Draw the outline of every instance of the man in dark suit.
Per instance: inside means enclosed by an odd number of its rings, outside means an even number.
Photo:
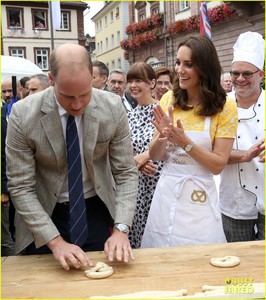
[[[114,93],[120,96],[122,99],[123,104],[127,112],[130,111],[135,108],[138,104],[137,100],[131,96],[129,94],[126,90],[127,81],[126,80],[126,73],[120,69],[115,69],[110,72],[108,81],[109,91]]]
[[[53,50],[50,59],[50,71],[48,75],[52,86],[14,104],[9,120],[7,139],[7,170],[9,191],[17,211],[16,254],[24,250],[28,254],[47,253],[52,252],[64,269],[69,270],[71,264],[76,268],[93,264],[85,251],[104,250],[109,260],[117,259],[126,262],[134,258],[127,235],[132,222],[135,210],[138,181],[137,169],[134,162],[127,116],[120,99],[117,95],[92,88],[92,64],[90,56],[84,47],[74,44],[64,44]],[[76,208],[71,209],[69,182],[73,178],[69,176],[69,154],[66,146],[73,145],[67,141],[67,132],[71,126],[77,127],[76,138],[79,142],[79,151],[76,156],[82,167],[77,178],[82,178],[83,188],[77,196],[76,201],[82,198],[85,206],[81,214],[86,216],[86,240],[80,245],[73,242],[69,223]],[[114,226],[111,235],[109,226]],[[68,126],[69,119],[75,120]]]

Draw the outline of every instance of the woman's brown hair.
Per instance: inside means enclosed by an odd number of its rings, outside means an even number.
[[[200,107],[197,111],[197,115],[210,116],[214,115],[222,110],[226,101],[226,94],[220,83],[220,79],[222,70],[216,50],[212,42],[207,37],[199,35],[191,36],[191,35],[186,37],[178,44],[178,49],[183,46],[190,48],[192,53],[191,62],[193,67],[199,75],[200,79],[200,95],[201,103]],[[188,95],[186,90],[180,88],[178,76],[177,78],[176,76],[173,88],[174,99],[174,107],[178,106],[184,110],[188,110],[192,108],[187,105],[188,101]]]
[[[137,62],[133,64],[128,71],[127,74],[126,79],[127,77],[127,81],[135,79],[139,79],[147,83],[149,83],[154,79],[156,79],[156,77],[154,69],[148,64],[144,62]]]

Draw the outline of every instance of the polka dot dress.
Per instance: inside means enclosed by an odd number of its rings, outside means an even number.
[[[152,199],[157,183],[159,179],[162,166],[162,162],[152,162],[158,166],[158,171],[155,175],[150,177],[145,175],[139,171],[139,179],[137,201],[136,210],[131,229],[129,233],[129,238],[132,248],[139,248],[141,244],[141,241],[146,223]],[[152,108],[157,104],[152,104],[145,106],[138,106],[132,111],[128,113],[128,116],[131,133],[131,140],[133,147],[133,156],[145,152],[148,148],[150,141],[151,143],[152,138],[155,128],[150,121],[153,117],[152,112]]]

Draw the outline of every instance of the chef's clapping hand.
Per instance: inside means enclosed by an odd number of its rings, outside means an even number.
[[[158,169],[157,165],[153,164],[152,160],[150,160],[148,161],[139,168],[139,169],[144,175],[148,176],[152,176],[156,174]]]
[[[130,259],[134,260],[133,252],[129,242],[128,235],[125,233],[121,232],[117,229],[114,229],[112,234],[111,237],[109,237],[104,246],[104,251],[107,257],[110,262],[113,262],[115,258],[119,261],[124,261],[122,262],[128,263]]]
[[[260,149],[261,151],[259,155],[258,154],[259,162],[264,163],[265,163],[265,140],[262,141],[264,142],[260,145]]]
[[[262,140],[261,140],[257,143],[252,146],[247,150],[245,151],[244,162],[249,162],[253,159],[257,157],[259,157],[259,161],[263,161],[264,159],[263,151],[265,151],[264,139]]]

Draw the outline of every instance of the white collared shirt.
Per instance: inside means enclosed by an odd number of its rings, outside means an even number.
[[[79,139],[81,158],[82,171],[83,179],[83,185],[84,195],[85,199],[92,197],[96,195],[96,193],[94,190],[88,171],[86,167],[84,158],[83,139],[83,114],[75,117],[75,120],[77,128]],[[60,117],[62,125],[65,142],[66,142],[66,127],[67,123],[68,115],[65,109],[60,105],[55,96],[54,96],[57,104],[58,106],[58,110]],[[68,176],[66,175],[62,189],[58,198],[58,202],[60,203],[64,202],[69,201],[68,182]]]

